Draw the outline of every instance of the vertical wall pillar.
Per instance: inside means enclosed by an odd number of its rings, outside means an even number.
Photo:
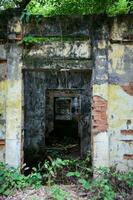
[[[20,25],[18,18],[14,18],[9,22],[8,27],[8,40],[9,38],[7,57],[7,84],[6,105],[6,145],[5,160],[10,166],[19,167],[21,166],[22,140],[22,94],[23,96],[22,87],[22,48],[18,46],[17,42],[15,41],[18,41],[18,37],[20,40],[21,38],[17,36],[21,36],[21,23]]]
[[[94,67],[93,76],[93,88],[92,93],[93,91],[92,100],[92,131],[93,151],[93,166],[96,167],[104,166],[108,167],[109,165],[109,143],[108,126],[107,117],[108,97],[108,53],[107,49],[108,41],[108,35],[107,31],[108,29],[105,25],[99,26],[98,24],[98,28],[94,31],[93,44]]]
[[[108,126],[107,119],[107,109],[108,95],[107,97],[108,91],[108,84],[102,84],[100,85],[93,85],[93,98],[92,107],[93,105],[92,116],[93,119],[92,124],[93,143],[93,163],[94,167],[106,166],[107,168],[109,165],[109,136],[107,130]]]
[[[7,68],[6,51],[6,45],[4,44],[0,44],[0,161],[3,162],[5,161],[5,140],[6,124],[6,106],[5,102],[6,96],[6,78]]]
[[[22,113],[22,76],[21,71],[22,67],[21,58],[22,50],[15,44],[11,44],[9,50],[8,54],[7,67],[7,74],[8,72],[7,79],[7,88],[6,107],[6,163],[7,163],[11,166],[17,167],[20,166],[21,162],[21,133]]]

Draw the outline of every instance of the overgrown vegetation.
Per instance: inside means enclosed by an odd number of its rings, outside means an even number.
[[[31,187],[36,188],[40,186],[41,186],[42,182],[42,177],[40,173],[41,172],[38,172],[36,168],[33,168],[31,173],[27,176],[21,174],[19,170],[8,166],[3,163],[0,163],[0,194],[7,195],[5,196],[10,195],[16,190],[25,189],[23,188]]]
[[[71,196],[65,191],[61,189],[59,185],[61,184],[65,185],[66,184],[73,184],[77,186],[79,191],[85,193],[88,199],[95,200],[101,200],[99,199],[108,200],[112,200],[118,198],[126,200],[131,194],[131,190],[133,186],[133,170],[127,173],[117,172],[114,169],[102,168],[92,170],[88,165],[89,157],[85,160],[63,160],[59,158],[52,160],[48,160],[41,164],[39,164],[37,168],[32,168],[32,172],[28,175],[21,174],[18,170],[14,168],[10,168],[6,165],[0,162],[0,195],[6,195],[6,196],[10,195],[17,190],[21,190],[28,187],[37,188],[43,185],[48,185],[48,192],[52,198],[52,199],[57,200],[72,200]],[[92,178],[92,172],[95,171],[95,179]]]
[[[20,42],[23,43],[26,45],[32,44],[36,44],[44,42],[52,42],[59,41],[57,42],[62,41],[60,42],[64,41],[68,41],[73,42],[74,40],[74,39],[79,41],[83,41],[89,38],[85,37],[77,37],[73,38],[73,37],[64,36],[60,37],[62,36],[58,36],[42,37],[37,37],[28,35],[28,36],[23,37],[22,41]]]
[[[79,15],[98,14],[106,14],[110,16],[112,16],[120,14],[125,14],[132,10],[133,2],[130,0],[99,0],[101,1],[95,0],[31,0],[27,7],[27,10],[34,15],[38,15],[38,14],[46,16],[65,15]]]
[[[101,1],[95,0],[31,0],[29,4],[28,0],[23,0],[28,3],[26,10],[25,10],[27,14],[38,15],[48,16],[63,15],[79,15],[98,14],[106,14],[110,16],[113,16],[121,14],[126,14],[133,10],[133,1],[131,0],[99,0]],[[2,0],[0,3],[0,7],[6,8],[18,6],[18,7],[22,5],[20,2],[24,2],[22,0]]]
[[[73,200],[68,192],[65,191],[58,186],[56,185],[52,186],[51,189],[50,187],[48,191],[51,197],[55,200]]]

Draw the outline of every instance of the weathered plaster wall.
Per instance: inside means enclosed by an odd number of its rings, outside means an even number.
[[[11,20],[9,20],[10,16],[5,15],[1,20],[5,26],[1,26],[0,31],[0,88],[0,150],[1,148],[0,155],[0,160],[5,162],[12,166],[17,167],[21,165],[22,141],[21,135],[22,131],[22,75],[22,63],[21,59],[22,55],[22,48],[17,45],[16,42],[18,40],[17,35],[21,33],[21,26],[17,17],[13,18],[11,15]]]
[[[95,166],[115,166],[119,170],[127,170],[132,169],[133,165],[133,138],[132,134],[133,126],[133,93],[133,60],[132,56],[133,50],[133,40],[132,19],[132,15],[127,17],[120,17],[111,20],[108,27],[107,22],[104,24],[102,24],[100,30],[104,30],[98,36],[96,31],[96,36],[94,41],[98,41],[96,42],[93,47],[95,55],[95,62],[93,92],[93,109],[92,113],[93,117],[93,121],[92,125],[93,127],[92,132],[94,135],[93,140],[94,144],[93,147],[94,157],[93,162]]]
[[[93,153],[93,164],[95,167],[104,166],[109,166],[109,145],[108,124],[108,118],[107,114],[108,104],[108,39],[109,31],[106,19],[102,17],[102,22],[101,24],[99,19],[95,21],[95,26],[93,32],[93,42],[92,44],[94,60],[93,73],[93,79],[92,110],[92,133]]]
[[[85,19],[79,19],[78,23],[75,23],[76,19],[71,20],[71,28],[70,25],[70,20],[63,19],[62,23],[55,18],[53,21],[49,19],[43,21],[38,27],[44,27],[40,29],[41,33],[41,36],[48,37],[49,40],[40,44],[35,44],[32,46],[29,45],[25,47],[23,56],[25,84],[25,154],[27,159],[31,156],[30,152],[34,152],[36,159],[38,155],[44,155],[43,151],[45,150],[45,135],[53,130],[53,125],[54,121],[53,117],[54,111],[54,97],[61,96],[63,95],[67,97],[74,95],[80,95],[82,99],[82,108],[84,108],[84,113],[82,113],[82,120],[89,115],[88,117],[90,120],[90,109],[91,83],[90,85],[91,77],[91,70],[92,66],[90,37],[87,23],[85,23]],[[25,25],[25,34],[31,33],[33,36],[40,36],[38,29],[31,29],[31,26]],[[48,36],[54,37],[55,35],[59,37],[56,41],[50,38]],[[48,91],[52,91],[50,97],[47,97]],[[64,40],[62,37],[64,33],[66,37]],[[87,131],[87,136],[89,141],[89,135]],[[83,36],[87,36],[84,39]],[[52,100],[49,102],[49,98]],[[87,143],[91,142],[86,141]],[[90,121],[88,124],[90,125]]]
[[[117,169],[125,170],[132,169],[133,165],[133,56],[132,58],[133,50],[133,43],[132,16],[126,17],[121,19],[121,22],[119,19],[115,19],[112,26],[111,30],[111,34],[110,34],[112,42],[111,47],[109,51],[109,98],[108,102],[109,106],[108,113],[108,120],[110,139],[110,165],[116,165]]]
[[[7,73],[7,82],[6,101],[6,162],[12,166],[20,166],[21,160],[21,145],[22,121],[22,71],[21,73],[22,67],[21,57],[22,55],[22,49],[15,44],[11,44],[8,46]]]
[[[95,17],[76,17],[70,18],[66,17],[48,18],[43,19],[37,24],[33,18],[29,23],[22,24],[17,17],[5,15],[9,17],[1,18],[0,19],[0,160],[8,162],[11,165],[20,166],[23,148],[23,128],[25,129],[25,133],[30,130],[30,135],[26,134],[27,147],[33,143],[38,146],[43,143],[45,124],[45,113],[42,114],[41,109],[44,113],[45,101],[45,88],[60,89],[79,89],[78,83],[80,88],[84,87],[86,92],[89,91],[89,96],[92,86],[92,140],[93,166],[112,166],[117,165],[117,169],[128,170],[132,168],[133,164],[133,152],[132,148],[133,138],[133,81],[133,40],[132,15],[115,18]],[[51,40],[37,44],[30,44],[27,46],[18,44],[17,41],[22,40],[22,35],[39,36],[46,38],[58,36],[60,41]],[[24,69],[25,89],[25,98],[28,99],[26,104],[27,110],[25,114],[28,119],[23,127],[23,99],[22,76],[22,69]],[[90,76],[88,81],[82,76],[74,75],[80,73],[80,69],[85,75],[87,70],[92,70],[92,81],[90,84]],[[33,126],[38,130],[31,134]],[[63,36],[67,36],[70,38],[63,41]],[[33,116],[34,122],[31,121]],[[29,100],[27,96],[30,96]],[[31,125],[33,122],[34,126]],[[1,21],[2,18],[4,22]]]
[[[7,68],[6,51],[6,46],[2,44],[0,46],[0,157],[1,161],[5,161],[5,145],[6,129],[6,102],[5,104],[6,98],[6,84]]]

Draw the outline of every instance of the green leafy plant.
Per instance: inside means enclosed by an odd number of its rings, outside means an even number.
[[[52,161],[45,161],[42,167],[41,166],[41,170],[44,170],[44,174],[43,177],[47,179],[47,183],[49,187],[54,181],[56,179],[57,173],[58,170],[63,168],[63,167],[68,165],[69,164],[69,160],[63,160],[59,158],[56,159],[51,162]]]
[[[114,168],[110,168],[110,169],[105,167],[101,167],[97,169],[95,169],[96,178],[92,181],[91,186],[92,195],[93,194],[95,194],[95,199],[101,199],[101,198],[105,200],[111,200],[115,199],[116,195],[116,193],[120,193],[120,194],[123,198],[124,199],[128,198],[127,195],[127,193],[129,197],[131,189],[133,186],[133,171],[125,172],[119,172]]]
[[[26,176],[20,173],[20,170],[9,166],[3,163],[0,163],[0,194],[5,195],[9,195],[16,191],[17,190],[23,189],[27,187],[31,187],[36,188],[40,186],[41,186],[42,178],[39,172],[37,172],[34,168],[33,171],[27,176]]]
[[[91,189],[95,195],[95,198],[98,199],[109,200],[113,200],[115,197],[115,192],[114,192],[112,187],[109,182],[109,180],[102,177],[98,178],[97,178],[92,182]]]
[[[78,178],[78,182],[81,184],[84,189],[88,190],[90,187],[90,186],[89,182],[82,177],[80,172],[76,171],[74,172],[69,172],[65,175],[68,177],[72,177],[73,176]]]
[[[125,182],[131,189],[133,186],[133,171],[125,172],[124,173],[120,172],[118,173],[117,171],[113,171],[115,172],[112,172],[112,176],[120,182],[124,182],[123,183]]]
[[[28,175],[21,174],[19,169],[12,168],[5,164],[0,163],[0,194],[6,196],[10,195],[17,190],[21,190],[28,187],[31,187],[36,189],[42,185],[43,183],[48,184],[50,192],[51,197],[56,200],[67,200],[72,198],[68,194],[57,185],[51,186],[51,184],[56,183],[58,178],[58,183],[61,183],[62,179],[65,179],[66,182],[62,182],[68,184],[74,183],[82,191],[89,193],[88,199],[97,200],[113,200],[117,197],[116,194],[120,194],[123,199],[127,199],[130,196],[133,185],[133,171],[125,172],[119,172],[114,169],[110,169],[105,167],[101,167],[97,169],[94,169],[95,179],[91,177],[92,169],[88,167],[87,161],[89,161],[89,157],[84,160],[63,160],[59,158],[53,160],[51,159],[48,161],[47,159],[43,164],[39,163],[38,168],[33,167],[31,173]]]
[[[68,177],[74,176],[79,178],[81,176],[80,172],[76,171],[74,172],[69,172],[65,175]]]
[[[132,6],[133,2],[129,0],[99,0],[101,1],[93,0],[30,0],[32,1],[28,4],[27,9],[30,12],[34,15],[54,16],[57,15],[79,15],[98,14],[107,14],[110,16],[114,16],[120,14],[125,14],[129,12],[132,8]]]
[[[53,186],[49,189],[49,192],[51,196],[53,199],[54,200],[72,200],[72,199],[69,193],[60,188],[59,186],[55,185]]]
[[[88,199],[95,200],[102,200],[100,199],[107,200],[113,200],[118,196],[115,194],[119,194],[123,199],[128,199],[131,193],[131,189],[133,186],[133,171],[125,172],[119,172],[114,169],[105,167],[101,167],[99,168],[93,170],[95,171],[93,171],[96,177],[93,179],[91,179],[85,178],[84,173],[81,171],[68,172],[66,175],[68,177],[76,177],[77,181],[76,184],[78,184],[79,183],[83,190],[84,190],[88,191],[89,195]]]
[[[23,17],[25,17],[27,22],[31,14],[34,15],[52,16],[59,15],[79,15],[98,14],[106,14],[110,16],[113,16],[121,14],[127,14],[128,12],[133,10],[133,1],[131,0],[99,0],[101,1],[95,0],[38,0],[24,1],[24,4],[22,0],[1,0],[0,3],[0,8],[2,9],[6,8],[5,9],[17,7],[21,7],[22,5],[23,9],[25,4],[26,6],[27,5],[26,9],[24,10]]]
[[[32,167],[32,172],[27,176],[28,180],[28,184],[34,188],[35,188],[35,189],[40,187],[42,184],[42,176],[38,170],[36,170],[38,169],[34,167],[33,169]]]
[[[87,190],[90,189],[90,183],[86,180],[84,178],[80,178],[78,181],[82,186],[83,188]]]

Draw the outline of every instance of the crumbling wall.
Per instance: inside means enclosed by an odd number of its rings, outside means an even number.
[[[30,45],[25,46],[23,57],[24,64],[25,90],[25,154],[27,159],[30,158],[30,154],[34,151],[34,155],[37,159],[37,156],[44,155],[45,145],[45,136],[50,133],[53,129],[54,117],[53,119],[54,109],[54,97],[58,97],[63,95],[67,97],[71,97],[78,94],[83,97],[84,95],[84,109],[86,105],[86,112],[82,113],[82,118],[88,117],[86,115],[90,114],[90,110],[91,84],[90,85],[91,77],[91,71],[92,65],[91,52],[90,35],[88,30],[89,24],[85,23],[85,19],[77,18],[79,19],[72,19],[70,28],[70,21],[66,18],[59,20],[56,18],[44,20],[39,26],[40,27],[45,26],[39,29],[39,33],[37,28],[32,31],[31,26],[25,26],[25,34],[30,34],[34,36],[43,36],[44,41],[41,43]],[[47,91],[51,92],[50,98],[47,96],[48,92]],[[85,101],[85,95],[87,100]],[[88,140],[87,143],[91,143]],[[74,23],[77,21],[79,23]],[[65,38],[63,37],[65,34]],[[45,39],[47,40],[45,43]],[[88,135],[89,138],[89,132]]]
[[[21,162],[21,154],[22,150],[21,146],[22,140],[21,141],[22,123],[22,75],[21,77],[22,64],[21,60],[22,54],[22,48],[16,43],[18,40],[18,35],[22,33],[21,24],[19,18],[15,16],[13,16],[8,13],[10,15],[5,15],[5,14],[1,16],[0,25],[0,150],[1,148],[0,155],[0,160],[5,162],[12,166],[16,166],[16,167],[20,166]]]
[[[99,27],[95,33],[94,43],[93,47],[95,56],[94,57],[95,62],[93,88],[93,101],[92,105],[93,107],[92,114],[93,118],[92,123],[93,145],[93,164],[97,167],[102,165],[107,166],[115,166],[119,170],[128,170],[132,168],[133,164],[133,144],[132,133],[133,125],[132,121],[133,111],[133,94],[132,96],[133,88],[133,61],[132,57],[133,49],[133,41],[132,16],[125,16],[116,18],[108,19],[104,22]]]
[[[6,45],[1,44],[0,47],[0,159],[1,161],[5,161],[5,145],[6,129],[6,102],[5,104],[6,98],[6,82],[7,72],[7,68],[6,51]]]
[[[108,116],[107,112],[108,108],[108,59],[108,40],[109,36],[108,19],[106,18],[101,17],[101,19],[95,21],[95,25],[93,31],[93,41],[92,45],[93,51],[94,64],[93,69],[93,79],[92,106],[92,132],[93,154],[93,164],[95,167],[104,166],[109,166],[109,144],[108,123]]]
[[[117,18],[115,18],[111,27],[110,36],[110,42],[111,40],[109,51],[109,86],[108,90],[109,95],[108,102],[109,106],[108,113],[108,124],[109,128],[108,129],[110,136],[110,165],[116,165],[117,169],[125,170],[132,169],[133,165],[133,55],[133,33],[132,20],[132,16]]]
[[[109,18],[100,16],[96,17],[67,17],[45,18],[35,24],[34,18],[28,23],[21,24],[16,12],[14,15],[6,15],[0,18],[0,160],[5,161],[13,166],[20,166],[23,158],[23,137],[25,131],[25,143],[29,150],[32,145],[37,148],[41,148],[45,137],[46,120],[45,105],[45,90],[72,89],[84,89],[84,95],[89,95],[89,102],[84,104],[90,106],[90,98],[92,95],[91,103],[92,107],[91,116],[91,135],[93,159],[93,166],[97,167],[102,166],[117,166],[117,169],[124,170],[128,170],[132,168],[133,164],[132,140],[133,130],[133,60],[132,56],[133,52],[133,38],[132,15],[122,16],[115,18]],[[28,45],[16,43],[22,39],[22,36],[42,37],[43,41],[39,43],[30,42]],[[92,80],[90,84],[90,73],[92,70]],[[84,117],[85,123],[88,119]],[[88,80],[85,80],[85,74]],[[24,80],[25,90],[23,87]],[[22,69],[24,77],[22,77]]]
[[[5,16],[5,18],[1,17],[0,20],[0,159],[1,161],[5,161],[5,148],[6,130],[6,99],[7,81],[7,47],[6,43],[7,27],[7,20]]]

